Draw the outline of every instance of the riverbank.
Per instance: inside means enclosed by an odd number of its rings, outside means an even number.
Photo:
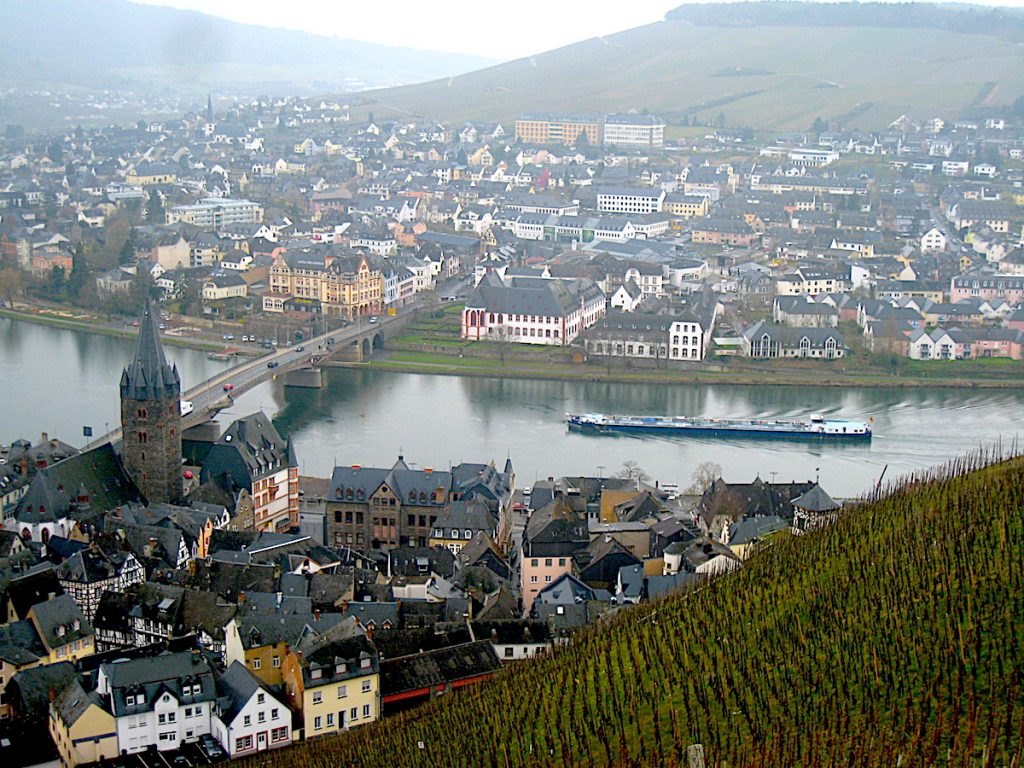
[[[27,304],[13,310],[8,307],[0,308],[0,316],[20,321],[92,334],[121,338],[136,338],[139,330],[134,327],[118,327],[101,318],[79,310],[74,313],[64,310],[59,310],[43,307],[32,307]],[[192,337],[178,337],[162,333],[161,340],[163,344],[204,351],[222,351],[225,345],[212,342],[205,341]],[[60,312],[66,312],[68,316],[61,316]]]
[[[827,369],[825,363],[814,361],[774,361],[774,368],[750,368],[757,363],[714,363],[715,368],[679,370],[615,367],[594,364],[547,360],[495,359],[461,354],[429,353],[405,350],[383,352],[369,362],[338,364],[348,367],[367,367],[389,371],[477,377],[630,383],[698,384],[841,387],[979,389],[1024,389],[1024,365],[1018,362],[991,360],[945,362],[907,361],[907,370],[896,373],[873,370],[859,371]],[[940,366],[974,366],[973,370],[945,371]]]

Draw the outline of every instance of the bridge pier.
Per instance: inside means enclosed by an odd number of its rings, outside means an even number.
[[[322,370],[319,368],[301,368],[287,372],[285,375],[284,386],[291,387],[317,389],[322,388],[323,384]]]
[[[182,439],[188,441],[206,442],[213,443],[220,437],[220,423],[213,419],[200,423],[185,430],[182,435]]]

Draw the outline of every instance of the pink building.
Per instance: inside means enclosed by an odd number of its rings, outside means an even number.
[[[954,277],[951,282],[950,301],[954,303],[968,299],[980,299],[989,301],[1002,298],[1011,304],[1019,304],[1024,302],[1024,276],[990,273],[973,273]]]

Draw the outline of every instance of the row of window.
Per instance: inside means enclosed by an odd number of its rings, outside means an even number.
[[[544,567],[552,567],[554,562],[554,558],[544,558]],[[562,557],[557,558],[558,566],[566,566],[566,558]],[[538,567],[540,558],[531,558],[531,567]]]
[[[352,707],[349,711],[349,722],[354,723],[360,720],[358,707]],[[316,716],[314,719],[314,730],[322,730],[324,727],[324,716]],[[365,719],[372,717],[372,705],[367,704],[362,706],[362,717]],[[335,728],[335,716],[333,712],[326,715],[326,728]],[[338,726],[344,728],[344,712],[339,712]]]

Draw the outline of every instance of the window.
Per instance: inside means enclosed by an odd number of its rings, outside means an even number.
[[[166,723],[166,714],[162,713],[158,715],[158,725],[162,725]]]
[[[363,707],[363,717],[368,719],[371,715],[371,705],[366,703]]]
[[[545,561],[545,567],[551,567],[553,563],[552,559],[550,558],[546,558]]]
[[[320,704],[322,701],[322,691],[317,691],[313,693],[312,702],[314,704]]]
[[[172,723],[176,722],[176,713],[174,712],[170,712],[167,716],[168,723]]]
[[[192,708],[190,707],[186,707],[184,711],[184,715],[186,719],[192,716]]]
[[[329,712],[326,716],[326,725],[329,729],[334,726],[334,714]]]
[[[169,732],[163,732],[159,734],[159,741],[163,742],[172,743],[177,741],[177,734],[174,730]]]
[[[337,698],[340,699],[347,697],[347,685],[339,685],[337,689]]]
[[[535,574],[530,577],[530,583],[534,584],[538,583],[538,578]]]
[[[322,729],[322,717],[317,715],[314,719],[314,730],[318,730]]]
[[[364,693],[372,690],[372,680],[367,679],[362,681],[361,689]]]
[[[257,703],[262,705],[265,701],[265,695],[264,693],[261,693],[257,694]]]
[[[551,575],[546,575],[545,578],[545,583],[549,583],[553,580],[552,579]]]
[[[274,707],[271,711],[271,719],[274,720],[279,719],[279,709]]]
[[[358,708],[353,706],[350,710],[350,721],[354,721],[358,720]]]
[[[511,646],[504,647],[504,658],[512,658],[514,650]]]
[[[261,667],[261,659],[257,658],[252,659],[253,663],[252,665],[254,670],[259,670]]]
[[[243,725],[247,727],[251,725],[251,716],[249,715],[245,715],[243,719]]]
[[[287,727],[280,727],[272,730],[271,733],[271,738],[273,742],[277,742],[285,740],[288,738],[288,731]]]
[[[274,656],[272,659],[272,664],[273,668],[280,668],[281,664],[281,660],[280,656]]]
[[[532,558],[531,561],[531,567],[537,567],[538,565],[538,559],[536,558]]]
[[[236,752],[248,750],[252,748],[253,738],[251,735],[237,738],[236,741]]]

